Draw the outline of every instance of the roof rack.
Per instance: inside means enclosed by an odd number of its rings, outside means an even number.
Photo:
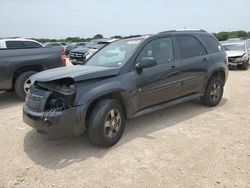
[[[175,29],[177,30],[172,30],[164,31],[157,34],[160,34],[172,32],[207,32],[205,30],[201,29]]]
[[[143,35],[133,35],[129,36],[126,36],[121,39],[127,39],[132,38],[141,37]]]

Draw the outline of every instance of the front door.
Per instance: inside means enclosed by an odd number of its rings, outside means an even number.
[[[173,49],[172,41],[170,37],[165,37],[161,38],[155,39],[149,43],[145,46],[138,56],[136,62],[140,62],[142,58],[150,57],[156,59],[157,65],[153,67],[143,69],[141,73],[136,73],[136,82],[138,95],[137,96],[137,109],[141,110],[147,107],[177,98],[180,94],[179,88],[180,84],[175,78],[178,74],[178,70],[176,69],[175,64]]]

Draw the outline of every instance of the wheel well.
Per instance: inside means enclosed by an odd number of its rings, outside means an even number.
[[[88,126],[88,121],[91,113],[94,108],[99,101],[106,99],[114,99],[118,100],[121,104],[125,113],[125,118],[126,116],[126,110],[121,93],[117,92],[111,92],[113,93],[109,93],[104,95],[97,98],[93,101],[91,103],[88,107],[85,118],[86,125]]]
[[[31,65],[29,66],[22,67],[18,69],[14,72],[14,73],[12,81],[12,85],[14,85],[16,80],[20,74],[21,74],[28,71],[35,71],[39,72],[43,70],[42,66],[38,65]]]
[[[224,85],[225,83],[225,72],[222,70],[218,70],[216,71],[212,74],[210,78],[214,77],[218,77],[222,79]]]

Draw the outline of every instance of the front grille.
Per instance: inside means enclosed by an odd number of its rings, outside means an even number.
[[[228,58],[228,62],[234,63],[233,62],[237,59],[235,58],[230,58],[232,57]]]
[[[70,57],[74,57],[79,58],[83,57],[83,54],[79,53],[71,52],[70,55]]]
[[[30,109],[37,110],[40,108],[41,102],[43,99],[43,97],[31,94],[29,94],[28,97],[27,101],[26,99],[26,104]]]
[[[33,84],[29,90],[26,97],[25,103],[27,107],[34,111],[40,112],[44,111],[47,100],[51,94],[52,93],[51,91],[43,90],[38,88]]]
[[[71,52],[70,55],[70,60],[82,61],[86,59],[85,58],[84,54],[77,52]]]

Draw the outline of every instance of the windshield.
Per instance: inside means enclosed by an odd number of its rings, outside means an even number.
[[[143,40],[135,39],[133,40],[123,40],[112,43],[102,49],[86,62],[87,65],[103,66],[110,67],[118,67],[122,66],[131,55],[135,49],[141,42]]]
[[[110,43],[99,43],[97,44],[91,48],[95,49],[99,49],[109,44]]]
[[[227,51],[245,51],[245,47],[244,43],[237,43],[235,44],[223,44],[224,49]]]
[[[91,41],[89,42],[84,46],[90,48],[91,48],[97,44],[99,42],[95,41]]]

